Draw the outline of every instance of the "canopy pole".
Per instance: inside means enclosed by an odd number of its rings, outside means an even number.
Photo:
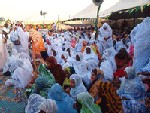
[[[134,10],[134,26],[135,28],[136,20],[136,16],[135,18],[136,14],[135,9]]]
[[[99,14],[98,16],[101,5],[99,7],[98,5],[97,16],[95,23],[95,31],[96,31],[95,35],[95,39],[99,38],[98,37],[98,24],[97,26],[98,22]]]

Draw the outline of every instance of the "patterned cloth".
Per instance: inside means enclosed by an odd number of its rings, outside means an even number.
[[[27,100],[26,98],[25,91],[21,89],[19,90],[12,87],[7,87],[9,88],[5,87],[4,82],[5,84],[5,82],[9,77],[4,76],[0,75],[0,113],[24,113]]]
[[[96,102],[101,108],[102,113],[120,113],[118,112],[122,111],[122,105],[120,97],[118,96],[114,87],[112,84],[113,83],[107,82],[105,82],[100,79],[92,86],[92,87],[89,92],[90,92],[90,94],[94,97]]]

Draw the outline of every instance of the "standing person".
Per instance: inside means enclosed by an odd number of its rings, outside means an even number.
[[[2,35],[0,35],[0,39],[1,37],[0,42],[0,70],[2,70],[7,60],[8,56],[9,56],[8,51],[6,47],[8,36],[9,32],[8,25],[6,22],[4,26],[2,29]]]
[[[40,52],[45,50],[44,47],[44,42],[42,38],[42,35],[37,31],[33,29],[30,31],[30,35],[32,43],[32,56],[33,60],[35,60],[35,56],[38,55],[40,55]]]

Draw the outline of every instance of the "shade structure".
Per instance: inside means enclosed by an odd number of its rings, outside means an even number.
[[[104,10],[104,11],[99,13],[99,17],[106,17],[112,13],[117,12],[123,10],[125,10],[133,8],[139,6],[144,6],[145,4],[149,4],[150,2],[150,0],[120,0],[120,1],[116,3],[116,4],[109,8],[110,9]]]
[[[90,5],[78,13],[72,17],[72,19],[77,18],[96,18],[98,6],[94,6],[96,5],[93,3],[90,4]]]

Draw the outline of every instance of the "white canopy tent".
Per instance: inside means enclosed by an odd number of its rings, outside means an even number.
[[[103,11],[104,12],[100,12],[99,15],[99,17],[105,17],[109,15],[114,12],[116,12],[122,10],[133,8],[137,6],[142,6],[146,4],[149,4],[150,2],[150,0],[119,0],[119,2],[118,2],[114,5],[108,9]]]
[[[96,7],[94,3],[91,3],[91,4],[80,12],[73,16],[72,19],[77,18],[96,18],[98,6],[97,5]]]

